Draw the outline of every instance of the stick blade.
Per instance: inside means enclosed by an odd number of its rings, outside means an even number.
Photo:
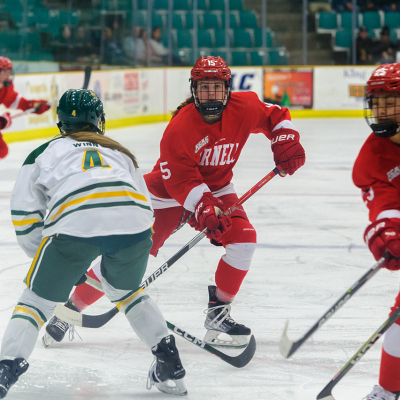
[[[292,353],[294,342],[289,339],[287,335],[288,326],[289,324],[289,320],[287,320],[281,337],[279,345],[279,349],[281,354],[284,358],[288,358]]]
[[[230,357],[229,364],[237,368],[242,368],[248,364],[252,359],[255,353],[256,349],[256,341],[254,335],[251,335],[250,341],[249,342],[247,346],[242,353],[235,357]]]
[[[331,383],[330,383],[318,394],[316,399],[319,400],[335,400],[331,392],[332,391],[331,387]]]

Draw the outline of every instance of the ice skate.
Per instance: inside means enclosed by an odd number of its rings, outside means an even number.
[[[46,327],[45,332],[42,338],[42,343],[45,348],[48,347],[55,342],[61,342],[64,338],[68,330],[70,331],[70,340],[73,340],[75,332],[74,326],[67,323],[61,320],[54,315],[50,320]],[[75,311],[79,311],[75,305],[74,305],[70,299],[65,305],[65,306]]]
[[[0,399],[5,398],[8,392],[12,385],[16,383],[20,375],[22,375],[28,369],[29,365],[25,359],[21,358],[17,358],[13,360],[4,360],[0,361]]]
[[[386,390],[380,386],[376,384],[370,394],[363,398],[363,400],[398,400],[400,395],[400,393],[398,392],[394,393]]]
[[[170,335],[161,340],[159,344],[151,350],[156,357],[151,366],[148,374],[147,387],[150,390],[153,385],[162,392],[169,394],[183,396],[187,395],[187,390],[184,383],[185,370],[182,365],[179,355],[178,349],[176,348],[174,336]]]
[[[236,322],[230,316],[231,307],[230,303],[225,303],[218,300],[216,296],[216,286],[212,285],[208,287],[209,293],[209,298],[208,309],[204,312],[207,314],[204,326],[207,330],[204,340],[207,344],[230,347],[245,347],[248,343],[251,333],[250,328]],[[222,337],[218,336],[222,333]],[[223,338],[224,335],[226,339]]]

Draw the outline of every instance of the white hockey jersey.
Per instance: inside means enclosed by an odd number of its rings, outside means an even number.
[[[29,257],[34,256],[43,238],[56,234],[64,234],[80,237],[89,237],[140,233],[150,228],[155,220],[149,194],[140,169],[135,169],[131,159],[119,151],[105,148],[97,144],[76,141],[70,138],[58,138],[41,145],[28,156],[21,169],[11,197],[11,214],[18,242]]]

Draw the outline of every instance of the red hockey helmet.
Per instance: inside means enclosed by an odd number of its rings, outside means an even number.
[[[206,56],[208,57],[200,57],[195,63],[191,71],[191,76],[190,80],[191,84],[191,91],[196,108],[203,116],[220,116],[229,102],[231,89],[231,72],[227,64],[224,59],[220,57]],[[222,101],[213,101],[201,102],[196,92],[196,82],[206,80],[221,80],[225,82],[225,94]]]
[[[0,60],[0,70],[12,70],[13,68],[13,67],[12,63],[10,59],[6,57],[2,57],[1,55]]]
[[[200,57],[196,62],[193,67],[191,71],[191,78],[192,82],[199,80],[210,79],[220,79],[226,81],[230,81],[231,77],[231,72],[227,64],[224,59],[220,57],[206,56],[208,57]]]
[[[374,114],[373,107],[373,98],[378,96],[381,97],[393,97],[394,93],[400,95],[400,63],[394,63],[392,64],[384,64],[375,69],[367,83],[364,105],[364,114],[367,122],[377,136],[384,137],[389,137],[397,134],[400,130],[399,125],[394,120],[398,117],[395,115],[387,115],[385,112],[385,117],[377,118],[378,110],[378,106],[374,106],[376,109]]]

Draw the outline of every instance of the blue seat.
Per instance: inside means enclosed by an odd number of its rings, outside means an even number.
[[[7,30],[9,31],[0,32],[0,47],[12,51],[16,51],[20,48],[21,42],[21,37],[19,34],[18,30],[13,31]]]
[[[225,47],[225,30],[223,29],[216,29],[215,32],[215,47]],[[228,34],[229,38],[229,44],[231,47],[232,43],[232,39],[230,31]]]
[[[249,48],[253,47],[252,39],[249,32],[244,29],[237,29],[233,31],[234,41],[234,47],[244,47]]]
[[[241,11],[239,14],[240,23],[240,27],[243,28],[252,28],[254,29],[258,27],[257,18],[257,16],[255,12],[251,11]]]
[[[210,52],[210,55],[216,57],[220,56],[221,57],[226,61],[227,61],[227,55],[226,51],[224,51],[214,50]]]
[[[69,25],[76,25],[78,22],[78,17],[77,12],[72,12],[72,13],[61,11],[59,11],[59,24],[62,25],[64,24]]]
[[[235,66],[246,66],[250,63],[248,63],[247,52],[245,51],[232,51],[232,65]]]
[[[229,2],[229,6],[230,10],[242,11],[243,9],[243,1],[241,0],[230,0]]]
[[[174,10],[183,10],[187,11],[191,9],[191,4],[190,0],[174,0],[173,2],[173,6]]]
[[[269,60],[268,53],[264,53],[263,51],[251,51],[250,53],[250,57],[251,65],[256,66],[268,65],[269,64]],[[264,56],[265,58],[265,64],[264,61]]]
[[[400,28],[400,12],[386,12],[384,16],[384,26],[388,26],[391,30]]]
[[[225,9],[225,5],[224,0],[210,0],[209,5],[209,10],[212,11],[212,10],[217,11],[224,11]]]
[[[233,11],[229,13],[229,28],[231,29],[235,29],[239,27],[240,25],[239,16],[237,11]],[[225,28],[226,24],[226,17],[225,13],[221,13],[221,16],[222,28]]]
[[[198,32],[198,47],[206,47],[210,48],[214,46],[213,45],[211,35],[209,31],[205,29],[199,29]]]
[[[163,29],[164,29],[167,27],[166,22],[166,18],[164,14],[159,13],[156,13],[152,14],[152,26],[155,27],[159,27]]]
[[[262,47],[262,28],[256,28],[258,29],[254,29],[254,33],[255,47]],[[266,47],[272,47],[274,44],[274,33],[272,32],[268,29],[266,29]]]
[[[168,0],[153,0],[153,4],[154,10],[168,10]]]
[[[348,50],[351,48],[352,44],[352,36],[351,29],[344,29],[342,30],[338,30],[335,34],[334,50],[337,51],[344,50]]]
[[[340,14],[340,21],[341,21],[340,25],[342,29],[352,29],[352,12],[344,12]],[[359,14],[357,14],[356,17],[356,28],[360,27],[359,26]]]
[[[193,12],[189,12],[185,13],[185,19],[186,29],[193,29]],[[203,21],[202,16],[199,12],[197,15],[197,19],[198,29],[202,29],[203,27]]]
[[[175,29],[182,29],[185,27],[184,24],[184,16],[180,13],[174,12],[172,16],[172,28]],[[167,27],[168,25],[168,20],[169,16],[167,16]]]
[[[177,33],[177,47],[179,48],[183,48],[187,47],[192,48],[193,44],[192,37],[192,32],[188,30],[178,30]]]
[[[333,12],[319,12],[321,13],[316,13],[316,26],[317,32],[321,32],[334,30],[338,29],[337,13]]]
[[[370,32],[370,30],[379,29],[382,27],[381,21],[381,17],[379,13],[380,12],[376,12],[370,11],[362,14],[362,25],[365,26]]]
[[[204,13],[202,17],[203,17],[203,25],[204,29],[218,29],[222,27],[222,23],[219,14],[210,12],[211,13]]]
[[[209,5],[209,0],[197,0],[197,9],[200,10],[205,11],[209,9],[208,3]]]
[[[275,50],[269,50],[268,54],[269,56],[269,64],[272,65],[287,65],[288,63],[288,54],[286,50],[281,49],[277,49]]]

